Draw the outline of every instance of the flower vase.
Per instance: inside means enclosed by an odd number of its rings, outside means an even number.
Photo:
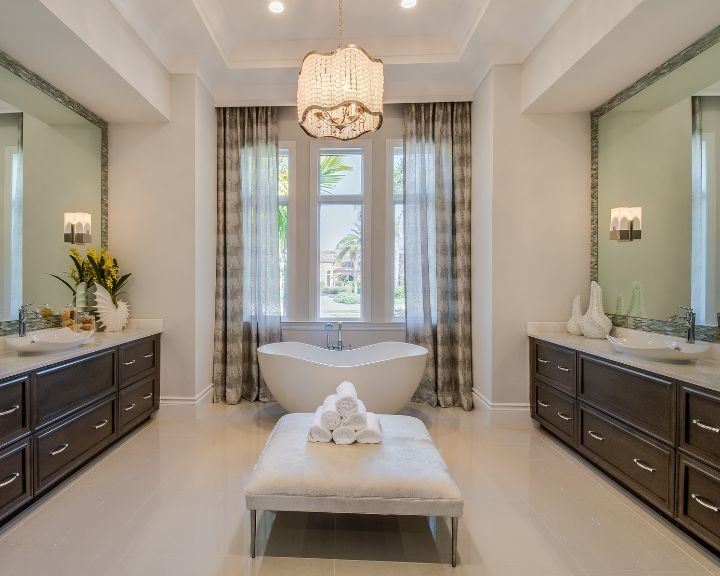
[[[588,309],[582,320],[583,333],[585,337],[596,339],[605,339],[612,329],[612,324],[608,317],[604,314],[602,298],[602,290],[598,284],[594,280],[591,284],[590,301]]]
[[[117,300],[117,305],[113,303],[111,295],[105,288],[96,283],[95,299],[96,301],[95,306],[98,316],[98,321],[105,330],[109,332],[121,331],[127,325],[130,314],[129,305],[122,300]]]

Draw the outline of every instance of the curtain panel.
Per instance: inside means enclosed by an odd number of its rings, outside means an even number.
[[[405,257],[406,321],[407,341],[427,348],[429,352],[425,373],[413,399],[430,405],[461,406],[467,411],[473,408],[472,390],[470,257],[471,159],[471,103],[454,103],[410,104],[406,106],[404,116]]]
[[[279,341],[281,336],[280,301],[278,207],[278,150],[277,109],[273,107],[217,108],[217,228],[215,325],[213,378],[214,400],[234,404],[243,399],[250,401],[270,401],[272,397],[259,372],[257,348],[265,344]]]

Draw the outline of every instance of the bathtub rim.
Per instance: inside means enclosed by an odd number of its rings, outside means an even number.
[[[331,368],[356,368],[399,360],[419,357],[423,356],[427,359],[429,352],[426,348],[412,343],[393,341],[387,341],[342,351],[336,350],[329,350],[325,348],[297,341],[282,341],[263,345],[257,349],[258,355],[290,358],[319,366]],[[377,347],[387,343],[400,344],[414,352],[409,354],[399,355],[388,358],[353,364],[332,364],[285,353],[270,351],[270,347],[286,344],[293,344],[333,354],[341,354],[346,353],[351,354],[356,351]]]

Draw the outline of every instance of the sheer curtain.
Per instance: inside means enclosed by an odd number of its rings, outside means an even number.
[[[213,380],[214,386],[214,400],[236,405],[241,399],[267,401],[273,399],[260,375],[256,349],[264,344],[279,341],[281,336],[280,305],[278,206],[278,154],[277,109],[273,107],[251,108],[217,108],[218,179],[216,293],[214,360]]]
[[[405,252],[406,328],[408,341],[425,347],[429,352],[425,374],[413,400],[432,405],[461,406],[468,411],[473,408],[472,383],[470,286],[471,103],[407,104],[404,117],[405,191]]]

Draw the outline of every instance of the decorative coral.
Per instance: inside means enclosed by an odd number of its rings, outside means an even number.
[[[108,290],[99,284],[96,284],[96,291],[95,295],[96,301],[95,307],[99,318],[99,323],[109,332],[120,331],[127,325],[130,314],[129,306],[125,301],[117,299],[115,302]]]

